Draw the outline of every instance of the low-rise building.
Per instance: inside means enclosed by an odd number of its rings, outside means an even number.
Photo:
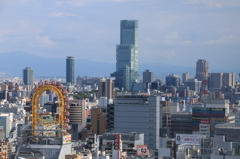
[[[225,124],[220,124],[216,125],[216,126],[213,144],[213,151],[211,155],[211,159],[217,159],[222,157],[223,155],[225,158],[238,159],[239,159],[240,155],[240,148],[239,150],[240,144],[240,124],[234,123],[223,123]]]

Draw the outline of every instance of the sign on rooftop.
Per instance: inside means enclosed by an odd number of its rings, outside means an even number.
[[[200,135],[184,134],[176,134],[176,139],[175,137],[176,143],[177,144],[200,144],[201,138],[206,138],[206,136],[204,135]]]

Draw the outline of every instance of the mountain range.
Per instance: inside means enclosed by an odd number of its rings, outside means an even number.
[[[0,66],[0,75],[5,76],[22,76],[23,69],[27,67],[31,67],[34,71],[34,76],[45,76],[51,77],[55,76],[60,77],[65,77],[66,65],[66,58],[47,58],[27,53],[19,51],[14,52],[8,52],[0,53],[0,57],[1,61]],[[75,59],[75,77],[80,76],[101,77],[99,76],[106,77],[110,77],[110,74],[114,72],[116,67],[114,63],[106,63],[94,61],[83,59]],[[155,78],[163,78],[169,74],[177,74],[181,75],[184,72],[190,72],[190,76],[194,76],[195,72],[195,67],[186,67],[167,64],[157,63],[139,63],[139,73],[142,77],[142,72],[148,69],[153,72]]]

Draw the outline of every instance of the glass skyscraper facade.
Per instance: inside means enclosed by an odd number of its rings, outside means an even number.
[[[74,82],[74,78],[75,80],[74,73],[74,68],[75,70],[74,65],[75,65],[74,62],[74,57],[70,56],[68,56],[66,60],[66,83],[71,83],[73,86]]]
[[[120,45],[117,45],[116,50],[116,72],[112,73],[111,76],[116,78],[115,79],[115,86],[119,88],[123,88],[126,90],[130,90],[132,86],[132,82],[138,79],[139,76],[138,71],[138,21],[136,20],[121,20],[120,25]]]
[[[166,76],[166,86],[177,86],[175,87],[180,86],[180,83],[181,79],[178,75],[174,74],[169,74],[171,75]]]
[[[33,85],[34,83],[34,72],[32,68],[28,67],[26,67],[23,71],[23,83],[26,85]]]

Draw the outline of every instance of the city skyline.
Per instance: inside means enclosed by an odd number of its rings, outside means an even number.
[[[173,64],[183,66],[194,66],[197,59],[206,59],[211,65],[211,69],[224,69],[239,68],[238,60],[240,56],[238,52],[240,48],[240,33],[239,31],[240,21],[237,15],[239,15],[240,2],[236,0],[222,1],[224,0],[202,0],[168,1],[121,0],[79,1],[71,0],[66,2],[60,1],[46,2],[22,0],[16,1],[11,0],[0,2],[0,20],[5,22],[0,27],[0,53],[16,51],[18,50],[44,57],[57,57],[64,58],[70,54],[77,59],[85,59],[95,61],[111,63],[115,63],[115,50],[116,46],[119,42],[119,21],[123,19],[139,19],[139,63],[162,63]]]

